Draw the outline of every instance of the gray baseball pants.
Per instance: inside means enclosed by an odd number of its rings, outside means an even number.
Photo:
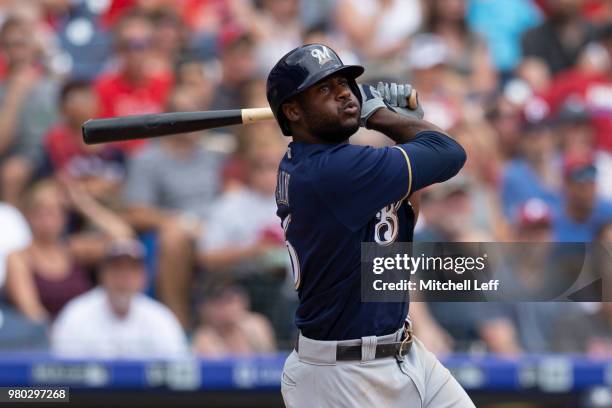
[[[402,358],[394,357],[374,359],[375,346],[379,343],[400,341],[403,329],[396,333],[380,337],[366,337],[361,340],[335,341],[319,341],[306,338],[300,334],[298,352],[294,350],[286,361],[282,375],[281,388],[285,405],[290,408],[315,407],[382,407],[423,408],[476,408],[467,394],[451,374],[421,342],[415,338],[409,353]],[[362,361],[336,361],[336,345],[356,345],[362,343]]]

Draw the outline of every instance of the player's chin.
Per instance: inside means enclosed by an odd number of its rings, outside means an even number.
[[[346,129],[353,129],[353,131],[357,131],[359,127],[360,123],[359,119],[359,115],[342,115],[341,118],[340,123],[341,121],[341,126]]]

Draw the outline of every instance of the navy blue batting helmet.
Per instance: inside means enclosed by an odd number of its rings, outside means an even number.
[[[282,130],[284,135],[291,136],[291,130],[287,119],[281,109],[282,104],[292,97],[300,93],[321,80],[336,73],[343,73],[349,81],[349,85],[361,104],[361,96],[355,79],[364,72],[364,67],[357,65],[344,65],[336,53],[327,46],[320,44],[307,44],[294,49],[282,57],[272,69],[267,80],[267,99],[278,123]]]

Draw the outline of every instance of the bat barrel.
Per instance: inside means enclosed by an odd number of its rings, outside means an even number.
[[[124,141],[136,139],[149,138],[174,134],[190,132],[219,127],[234,125],[242,123],[241,110],[234,110],[203,111],[195,112],[179,112],[129,116],[113,118],[89,120],[83,124],[82,129],[83,139],[86,144],[93,144]]]

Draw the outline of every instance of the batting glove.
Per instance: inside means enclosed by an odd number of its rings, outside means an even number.
[[[361,95],[362,101],[360,122],[360,126],[367,127],[367,120],[378,110],[382,108],[388,108],[388,104],[385,103],[385,101],[377,89],[370,85],[366,84],[360,84],[358,85]]]
[[[412,118],[422,120],[424,116],[424,112],[421,105],[418,100],[418,95],[416,102],[417,104],[415,108],[410,108],[409,103],[409,99],[413,90],[412,84],[403,84],[379,82],[376,89],[386,102],[393,107],[393,110],[398,113]]]

